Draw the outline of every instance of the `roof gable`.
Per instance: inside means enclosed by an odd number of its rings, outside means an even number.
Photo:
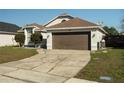
[[[35,28],[37,30],[41,30],[45,28],[44,26],[34,23],[30,24],[28,24],[23,27],[23,29],[26,28]]]
[[[69,20],[74,18],[74,17],[68,14],[64,13],[65,14],[62,14],[56,17],[51,20],[46,24],[43,26],[48,27],[61,23],[62,20]]]
[[[71,27],[82,27],[95,26],[99,26],[96,24],[91,22],[78,18],[73,18],[75,19],[71,19],[67,21],[65,21],[60,23],[49,27],[50,28],[58,28]]]

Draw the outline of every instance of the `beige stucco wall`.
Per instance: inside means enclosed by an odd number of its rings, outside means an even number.
[[[105,36],[105,34],[98,30],[92,30],[91,33],[91,50],[98,50],[97,47],[97,43],[101,41],[103,36]]]
[[[14,39],[15,35],[4,34],[0,34],[0,46],[8,46],[17,45],[16,41]]]
[[[43,39],[47,39],[47,33],[45,32],[41,32],[41,34],[43,38]]]
[[[47,49],[52,49],[52,34],[53,33],[49,32],[47,34]]]
[[[31,33],[28,33],[26,29],[24,29],[25,40],[24,45],[28,45],[28,43],[30,40]]]

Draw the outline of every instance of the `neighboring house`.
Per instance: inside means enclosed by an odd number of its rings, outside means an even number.
[[[42,47],[46,48],[46,42],[47,36],[46,31],[42,30],[46,27],[36,24],[37,23],[32,23],[34,24],[30,24],[26,25],[22,28],[24,33],[25,35],[25,41],[24,45],[27,46],[32,46],[33,45],[31,41],[31,34],[35,33],[36,32],[40,32],[42,34],[43,38],[42,43]],[[22,30],[20,31],[17,32],[22,32]]]
[[[15,34],[14,32],[0,31],[0,46],[10,46],[17,45],[16,41],[14,40]]]
[[[98,50],[98,49],[103,38],[107,33],[101,26],[91,22],[78,18],[72,16],[67,14],[63,14],[56,17],[43,26],[35,24],[32,24],[24,26],[23,29],[26,37],[25,42],[25,44],[27,47],[30,42],[30,38],[31,34],[35,32],[36,31],[40,31],[43,36],[43,39],[48,42],[45,43],[47,49],[68,49],[85,50]]]
[[[120,32],[120,35],[124,35],[124,32]]]

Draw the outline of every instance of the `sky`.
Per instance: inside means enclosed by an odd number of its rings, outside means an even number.
[[[59,15],[63,13],[66,13],[72,15],[72,16],[81,18],[87,20],[91,22],[97,23],[98,22],[103,22],[103,25],[106,25],[111,27],[112,26],[116,27],[119,31],[120,29],[119,30],[120,26],[120,23],[121,21],[124,17],[124,10],[116,9],[0,9],[0,22],[6,22],[15,24],[19,26],[22,26],[26,24],[37,23],[41,25],[44,25],[45,24],[52,19]]]

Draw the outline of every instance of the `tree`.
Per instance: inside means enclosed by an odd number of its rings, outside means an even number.
[[[124,32],[124,19],[122,20],[121,21],[121,32]]]
[[[42,40],[42,36],[41,33],[37,32],[35,32],[35,33],[31,35],[31,40],[35,45],[36,47],[36,44],[40,44]]]
[[[15,40],[18,44],[19,42],[19,47],[20,47],[24,45],[25,37],[24,33],[17,33],[15,36]]]
[[[110,34],[108,35],[118,35],[119,34],[116,28],[112,27],[105,26],[102,28]]]

